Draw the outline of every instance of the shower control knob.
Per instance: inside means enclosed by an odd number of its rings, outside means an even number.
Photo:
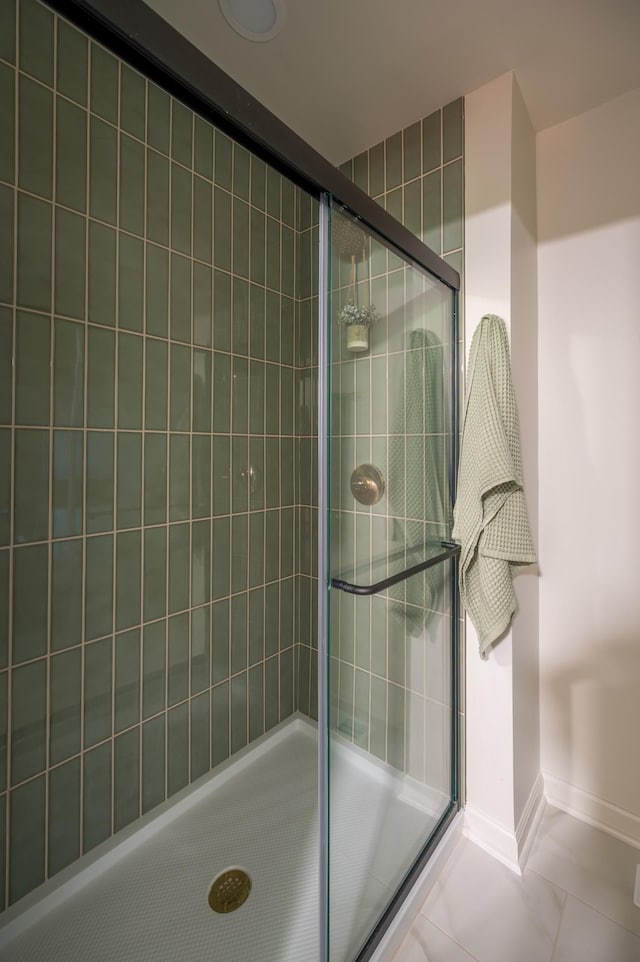
[[[350,481],[351,492],[355,500],[364,505],[369,506],[377,504],[383,497],[385,490],[385,482],[381,471],[372,464],[361,464],[353,471]]]

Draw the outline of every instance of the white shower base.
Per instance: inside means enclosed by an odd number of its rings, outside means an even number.
[[[213,775],[167,810],[96,861],[83,873],[57,888],[55,879],[44,887],[46,897],[21,915],[10,909],[0,939],[0,958],[9,962],[87,962],[176,962],[179,958],[191,962],[314,962],[318,961],[318,848],[316,728],[297,717],[227,767],[222,777]],[[400,870],[419,850],[446,801],[401,793],[403,785],[389,769],[345,743],[332,742],[331,895],[331,962],[350,962],[394,891]],[[237,912],[220,916],[208,907],[207,896],[212,880],[228,866],[242,866],[253,879],[249,900]]]

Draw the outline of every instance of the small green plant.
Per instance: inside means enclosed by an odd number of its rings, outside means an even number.
[[[381,318],[374,305],[365,306],[361,306],[349,303],[342,308],[337,317],[338,322],[344,326],[359,325],[370,327]]]

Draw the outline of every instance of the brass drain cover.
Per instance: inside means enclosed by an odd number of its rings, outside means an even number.
[[[219,875],[212,884],[208,896],[208,901],[212,910],[222,914],[234,911],[243,905],[251,891],[251,879],[247,872],[239,868],[229,868]]]

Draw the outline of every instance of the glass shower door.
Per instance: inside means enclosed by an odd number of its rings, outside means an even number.
[[[344,212],[331,211],[329,388],[329,555],[330,579],[328,624],[329,692],[329,962],[350,962],[371,957],[384,918],[439,827],[456,808],[455,684],[454,635],[455,548],[450,541],[452,517],[452,379],[454,375],[454,294],[448,287],[398,256],[381,239],[366,232]]]

